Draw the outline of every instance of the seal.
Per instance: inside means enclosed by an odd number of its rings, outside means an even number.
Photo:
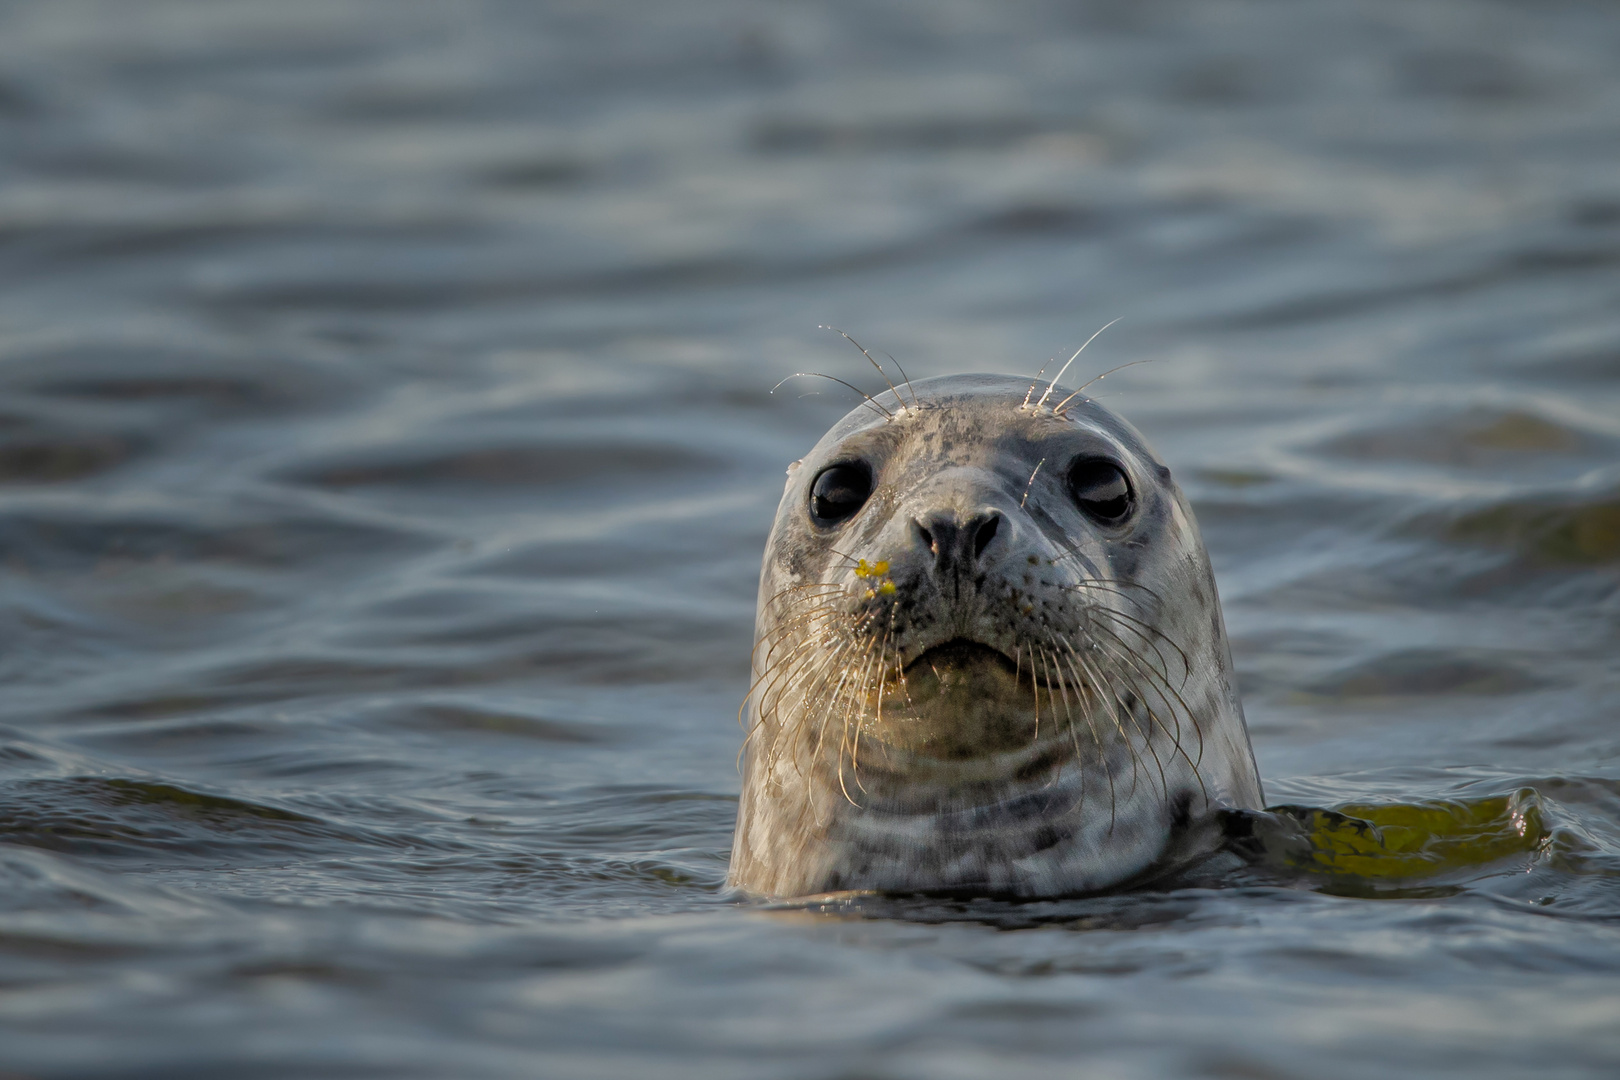
[[[1091,399],[1004,375],[962,375],[920,381],[870,398],[838,422],[789,473],[761,571],[751,689],[744,703],[743,781],[730,868],[730,884],[756,895],[785,898],[849,889],[1053,898],[1116,889],[1160,877],[1218,847],[1220,810],[1262,807],[1262,791],[1236,686],[1213,574],[1190,507],[1165,466],[1130,425]]]

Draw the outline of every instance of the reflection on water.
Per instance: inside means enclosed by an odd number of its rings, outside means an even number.
[[[167,0],[24,0],[0,8],[0,1070],[35,1076],[1108,1076],[1610,1075],[1620,1064],[1620,620],[1620,16],[1607,4],[1433,0],[738,4]],[[844,896],[786,910],[741,904],[723,891],[759,555],[786,466],[852,403],[836,386],[768,388],[796,370],[868,378],[829,322],[898,357],[911,374],[1034,370],[1121,315],[1087,353],[1099,370],[1134,359],[1103,396],[1150,437],[1192,495],[1218,573],[1271,812],[1233,823],[1233,855],[1182,882],[1131,895],[1015,905],[976,899]]]

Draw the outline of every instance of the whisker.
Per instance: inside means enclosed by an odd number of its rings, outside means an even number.
[[[888,633],[885,635],[880,645],[880,651],[876,662],[879,674],[876,708],[876,723],[881,727],[882,705],[883,697],[881,683],[887,652]],[[851,760],[852,771],[858,788],[867,794],[864,784],[860,779],[858,756],[860,739],[865,726],[857,719],[852,747]],[[864,714],[867,699],[871,695],[872,685],[869,673],[871,665],[869,662],[867,672],[863,672],[861,694],[857,700]]]
[[[876,409],[888,419],[894,419],[894,413],[882,405],[859,388],[846,381],[824,373],[809,372],[807,373],[795,373],[778,382],[770,391],[772,393],[791,378],[802,377],[818,377],[825,378],[840,384],[854,391],[862,396],[868,404]]]
[[[759,659],[759,649],[766,648],[764,658],[767,664],[774,649],[793,636],[814,627],[819,623],[826,624],[845,620],[851,618],[844,607],[838,604],[817,602],[816,606],[803,610],[790,619],[784,619],[760,636],[753,649],[751,659]],[[831,594],[812,597],[816,601],[832,600]]]
[[[1120,320],[1122,316],[1110,321],[1093,334],[1069,359],[1058,372],[1034,407],[1038,411],[1044,404],[1055,388],[1056,384],[1062,377],[1069,367],[1099,335]],[[1090,385],[1089,381],[1086,385]],[[1054,413],[1058,410],[1054,409]]]
[[[1118,365],[1096,376],[1053,408],[1054,415],[1062,415],[1065,406],[1094,382],[1102,381],[1108,375],[1132,366],[1152,362],[1158,358],[1151,357]]]
[[[1145,593],[1156,603],[1163,603],[1162,597],[1150,587],[1137,582],[1097,578],[1085,578],[1062,584],[1061,588],[1068,590],[1096,589],[1102,591],[1112,592],[1137,605],[1143,603],[1127,590],[1134,590],[1139,593]],[[1076,549],[1067,551],[1053,562],[1060,562],[1081,553]]]
[[[1170,686],[1161,674],[1141,664],[1138,657],[1116,639],[1117,648],[1115,652],[1124,662],[1129,664],[1145,679],[1175,720],[1176,726],[1174,734],[1165,729],[1175,748],[1192,769],[1203,788],[1203,781],[1199,769],[1204,747],[1203,734],[1190,707],[1175,688]],[[1181,716],[1186,716],[1199,742],[1199,756],[1196,761],[1188,754],[1181,741]],[[1158,720],[1160,727],[1164,728],[1163,720]]]
[[[848,642],[839,642],[821,658],[802,671],[792,673],[780,693],[785,693],[797,685],[801,690],[806,685],[821,679],[827,671],[839,662],[849,647]],[[804,768],[799,759],[799,739],[795,738],[792,742],[791,762],[800,778],[805,778]],[[780,694],[772,706],[772,714],[778,722],[776,736],[781,735]],[[821,742],[819,735],[814,756],[819,756]]]
[[[911,381],[898,360],[891,354],[885,351],[883,355],[887,356],[895,365],[902,377],[905,384],[912,395],[914,408],[920,409],[920,399],[917,395]]]
[[[1117,793],[1106,747],[1097,729],[1094,717],[1095,709],[1088,707],[1082,711],[1092,736],[1093,743],[1098,749],[1098,762],[1108,783],[1110,799],[1110,819],[1109,834],[1114,830],[1117,807]],[[1067,659],[1071,673],[1075,675],[1077,686],[1096,702],[1100,704],[1101,700],[1099,689],[1088,679],[1082,677],[1077,667],[1078,656],[1072,645],[1065,643],[1067,650]]]
[[[812,756],[813,761],[821,758],[827,728],[831,721],[832,713],[850,673],[850,669],[846,665],[832,694],[827,700],[823,708],[820,722],[816,725],[817,737]],[[839,752],[840,778],[841,782],[842,743]],[[799,768],[800,776],[804,776],[802,768]],[[795,759],[798,751],[795,750]]]
[[[873,365],[884,379],[903,411],[906,405],[898,390],[889,378],[879,362],[872,355],[851,336],[837,327],[823,325],[817,328],[833,331],[843,337],[859,350],[864,357]],[[897,361],[895,366],[899,366]]]
[[[1139,780],[1139,766],[1138,757],[1130,736],[1120,718],[1120,708],[1124,703],[1120,700],[1116,689],[1085,656],[1077,651],[1070,653],[1076,663],[1083,669],[1096,691],[1099,699],[1105,706],[1128,754],[1132,766],[1131,795],[1135,793]]]
[[[823,643],[814,639],[801,642],[777,664],[762,673],[760,681],[762,686],[757,700],[761,703],[763,712],[766,705],[774,706],[780,700],[781,694],[791,687],[796,679],[806,672],[799,669],[796,662],[808,653],[812,653]],[[814,671],[820,660],[805,670]]]
[[[1050,363],[1055,362],[1055,357],[1040,369],[1032,382],[1020,407],[1026,410],[1030,405],[1030,399],[1033,395],[1034,390],[1044,375],[1045,370],[1049,367]]]
[[[1143,739],[1143,747],[1153,757],[1161,783],[1161,793],[1168,798],[1168,782],[1162,762],[1153,743],[1150,730],[1144,730],[1135,710],[1121,698],[1121,703],[1136,729]],[[1150,728],[1155,726],[1164,731],[1179,750],[1179,721],[1177,733],[1173,734],[1165,726],[1163,721],[1153,711],[1151,705],[1140,695],[1140,686],[1132,685],[1127,691],[1133,699],[1140,703],[1149,716]],[[1135,659],[1127,650],[1108,649],[1106,640],[1093,639],[1097,647],[1112,653],[1116,660],[1136,668]],[[1118,689],[1114,687],[1114,694],[1119,695]]]
[[[1031,474],[1019,504],[1021,509],[1026,505],[1034,480],[1040,469],[1044,465],[1046,458],[1043,457],[1037,464]]]
[[[849,744],[849,728],[855,701],[852,693],[850,701],[846,706],[842,719],[842,727],[837,764],[837,777],[841,791],[848,802],[859,809],[861,805],[850,796],[845,782],[843,765],[844,751]],[[869,641],[863,659],[869,658],[873,643]],[[869,660],[867,669],[863,669],[862,681],[865,679],[865,670],[869,669]]]
[[[1077,728],[1070,708],[1067,691],[1065,687],[1066,680],[1062,676],[1061,665],[1057,664],[1055,656],[1043,657],[1043,664],[1047,664],[1049,672],[1051,666],[1059,667],[1059,687],[1061,692],[1066,723],[1075,754],[1076,770],[1079,782],[1079,791],[1077,800],[1064,813],[1083,813],[1085,794],[1086,772],[1084,755],[1081,747]],[[1075,689],[1077,708],[1080,704],[1079,697],[1081,687],[1077,685]],[[1056,781],[1056,772],[1052,780]]]
[[[1182,670],[1181,679],[1183,685],[1191,673],[1190,661],[1184,650],[1164,633],[1156,628],[1132,617],[1100,606],[1087,606],[1084,610],[1087,615],[1118,624],[1142,641],[1145,647],[1152,650],[1159,662],[1159,669],[1168,682],[1170,663],[1160,648],[1161,643],[1172,649],[1177,655]],[[1117,631],[1109,630],[1115,637],[1119,636]]]

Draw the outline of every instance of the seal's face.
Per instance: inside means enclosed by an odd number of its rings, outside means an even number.
[[[732,881],[751,891],[783,897],[841,889],[960,890],[1023,895],[1056,895],[1111,888],[1189,851],[1212,807],[1258,805],[1260,798],[1210,570],[1190,512],[1164,467],[1129,426],[1092,402],[1057,411],[1029,401],[1027,380],[965,375],[917,384],[915,396],[886,394],[846,416],[790,473],[762,571],[744,784],[732,865]]]

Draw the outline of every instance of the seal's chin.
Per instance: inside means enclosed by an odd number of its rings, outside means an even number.
[[[1045,734],[1056,734],[1054,717],[1039,724],[1036,696],[1027,669],[1021,675],[1015,660],[993,647],[964,639],[956,639],[928,649],[905,667],[903,683],[886,689],[881,721],[872,727],[871,736],[892,750],[942,762],[989,758],[1028,750]]]

